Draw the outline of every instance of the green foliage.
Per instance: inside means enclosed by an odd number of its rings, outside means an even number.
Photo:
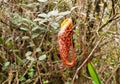
[[[23,64],[23,60],[17,55],[16,56],[16,63],[17,61],[18,65],[22,65]]]
[[[24,31],[28,31],[30,29],[26,28],[19,28]]]
[[[47,56],[45,55],[43,55],[38,58],[41,62],[42,61],[45,60]]]
[[[59,26],[60,25],[56,22],[58,21],[66,15],[70,14],[72,12],[70,11],[60,12],[57,10],[53,10],[47,13],[48,14],[44,13],[38,14],[38,17],[40,18],[37,18],[33,21],[37,21],[41,24],[44,24],[46,22],[50,22],[51,27],[54,27],[52,28],[57,29]]]
[[[12,37],[8,37],[5,42],[6,45],[9,49],[13,47],[12,42],[11,44]]]
[[[0,44],[3,44],[3,40],[0,36]]]
[[[6,71],[4,70],[8,69],[8,67],[10,64],[9,60],[8,62],[5,62],[2,68],[2,71]]]
[[[40,2],[47,2],[49,0],[37,0]]]
[[[18,84],[16,83],[25,84],[36,84],[41,82],[44,84],[71,84],[72,77],[73,77],[75,72],[85,59],[83,55],[84,51],[83,47],[84,44],[86,49],[86,53],[90,53],[100,38],[103,38],[94,51],[92,55],[91,59],[90,59],[96,68],[93,67],[91,63],[88,64],[88,68],[91,75],[92,81],[97,82],[100,84],[101,80],[99,79],[105,79],[101,82],[108,84],[110,83],[105,83],[113,72],[115,68],[119,63],[120,47],[120,18],[119,11],[120,7],[118,6],[119,2],[118,0],[114,0],[105,2],[105,0],[85,0],[87,1],[79,0],[2,0],[0,2],[1,6],[0,11],[0,70],[0,84],[4,83],[5,84]],[[77,61],[76,65],[72,68],[66,67],[61,67],[61,62],[59,55],[59,51],[57,39],[58,39],[57,35],[62,21],[69,17],[73,19],[74,27],[74,33],[73,37],[75,52],[76,57]],[[88,80],[89,77],[85,76],[86,77],[81,77],[81,73],[86,74],[84,65],[80,72],[75,80],[75,84],[87,83],[91,84],[91,80]],[[115,75],[111,79],[111,84],[115,84]],[[96,71],[100,70],[103,69],[102,73],[96,73]],[[114,1],[114,6],[113,8],[112,1]],[[83,40],[83,45],[81,43]],[[98,10],[100,6],[100,10]],[[115,13],[112,12],[115,11]]]
[[[19,79],[21,82],[26,80],[26,78],[21,76],[22,75],[19,75]]]
[[[65,84],[72,84],[69,82],[65,82]]]
[[[34,74],[35,70],[33,65],[32,68],[31,66],[28,72],[28,76],[31,78],[34,77],[35,72]]]
[[[44,84],[49,84],[49,81],[48,80],[44,80],[43,83]]]
[[[89,62],[87,66],[89,73],[92,78],[93,82],[93,84],[102,84],[100,79],[99,78],[97,73],[95,69],[92,64],[92,63]]]

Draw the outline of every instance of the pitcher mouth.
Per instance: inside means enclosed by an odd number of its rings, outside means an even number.
[[[61,28],[63,28],[67,26],[71,23],[72,23],[72,20],[73,19],[69,18],[65,20],[61,23]]]

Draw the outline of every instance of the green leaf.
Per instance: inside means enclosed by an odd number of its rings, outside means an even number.
[[[57,13],[60,11],[56,10],[52,10],[54,11],[50,11],[48,14],[49,18],[51,16],[56,16],[60,13]]]
[[[56,17],[56,21],[58,21],[65,16],[60,15]]]
[[[5,45],[6,44],[12,40],[12,37],[11,37],[7,38],[7,40],[5,41]]]
[[[20,75],[19,76],[19,80],[21,81],[25,81],[26,79],[26,78]]]
[[[32,36],[33,39],[39,36],[39,33],[34,33]]]
[[[98,76],[97,71],[96,73],[95,69],[91,63],[89,62],[87,66],[90,76],[91,76],[94,83],[95,84],[102,84],[101,81]]]
[[[5,67],[9,66],[10,62],[9,61],[4,64]]]
[[[39,59],[40,61],[45,60],[47,56],[45,55],[43,55],[39,57]]]
[[[44,13],[38,14],[39,17],[43,17],[44,18],[48,17],[48,15]]]
[[[34,72],[30,71],[32,72],[28,72],[28,76],[31,77],[35,76],[34,75]]]
[[[32,31],[35,31],[39,29],[39,30],[42,29],[38,26],[35,27],[34,28],[33,26]]]
[[[42,50],[40,48],[36,48],[36,52],[40,52]]]
[[[39,21],[40,24],[42,24],[46,22],[48,22],[48,18],[46,16],[45,19],[37,18],[33,20],[35,21]]]
[[[23,36],[22,39],[25,40],[29,39],[31,37],[27,36]]]
[[[99,34],[102,35],[105,33],[102,31],[100,31]]]
[[[44,80],[43,83],[44,84],[48,84],[50,82],[48,80]]]
[[[64,11],[66,12],[61,12],[58,14],[64,16],[70,14],[72,12],[70,11]]]
[[[40,18],[35,18],[34,21],[40,21],[45,20]]]
[[[29,45],[26,47],[34,47],[36,45],[32,42],[29,42]]]
[[[55,29],[57,29],[59,26],[59,24],[55,22],[51,23],[51,26]]]
[[[16,61],[20,64],[24,63],[23,62],[21,58],[17,55],[16,56]]]
[[[6,62],[5,62],[3,67],[2,68],[3,71],[5,71],[8,67],[10,64],[10,62],[8,61]]]
[[[47,2],[49,0],[37,0],[40,2]]]
[[[65,84],[72,84],[69,82],[65,82]]]
[[[16,53],[19,52],[21,51],[18,49],[15,49],[12,51]]]
[[[3,42],[3,40],[0,36],[0,44],[4,43]]]
[[[77,8],[79,8],[79,6],[75,6],[71,8],[71,12],[72,11]]]
[[[25,58],[31,61],[35,61],[36,60],[32,57],[28,56]]]
[[[29,56],[33,53],[30,51],[29,51],[25,54],[25,56]]]
[[[24,31],[28,31],[30,29],[26,28],[25,28],[21,27],[23,28],[19,28]]]
[[[7,40],[5,42],[5,44],[7,45],[7,49],[8,47],[9,49],[13,47],[12,42],[11,44],[12,37],[11,37],[7,38]]]
[[[33,66],[29,69],[30,72],[34,72],[35,70]]]

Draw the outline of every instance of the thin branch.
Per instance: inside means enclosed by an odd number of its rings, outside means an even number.
[[[107,80],[105,83],[106,84],[108,84],[111,79],[114,75],[118,68],[119,68],[120,64],[118,64],[118,65],[115,69],[111,75]]]
[[[112,4],[112,10],[114,16],[115,14],[115,4],[114,0],[111,0]]]
[[[96,44],[88,56],[84,61],[77,69],[74,75],[72,80],[72,84],[74,84],[74,81],[79,71],[87,62],[92,55],[96,48],[97,48],[101,41],[104,37],[107,32],[108,32],[111,27],[109,27],[99,39],[96,43]],[[116,16],[116,18],[117,18],[117,17]]]
[[[72,80],[72,84],[74,84],[74,81],[79,71],[87,62],[92,55],[95,50],[103,38],[103,35],[96,44],[93,49],[89,55],[84,61],[77,69]]]
[[[114,20],[118,19],[119,17],[120,19],[120,13],[119,15],[117,14],[116,14],[110,18],[107,22],[100,26],[100,29],[99,27],[98,32],[108,24]],[[117,15],[118,15],[118,16],[117,17]]]

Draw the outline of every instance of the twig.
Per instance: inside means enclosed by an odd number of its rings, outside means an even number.
[[[51,24],[48,24],[47,28],[43,36],[40,44],[39,43],[39,48],[42,46],[44,39],[49,29],[49,25]]]
[[[26,70],[22,76],[23,78],[25,76],[31,67],[33,63],[33,62],[32,60],[29,66]]]
[[[114,75],[114,74],[119,67],[120,65],[119,63],[111,75],[107,80],[105,83],[105,84],[109,84],[108,83],[110,80]]]
[[[103,35],[96,44],[91,52],[88,56],[84,61],[77,69],[72,80],[72,84],[74,84],[74,81],[77,75],[77,74],[81,68],[82,68],[92,55],[95,50],[103,38]]]
[[[114,0],[111,0],[112,4],[112,10],[114,16],[115,13],[115,4]]]
[[[42,81],[40,73],[40,70],[38,64],[38,60],[36,66],[37,67],[37,71],[39,76],[38,77],[40,80],[40,84],[43,84]]]
[[[96,44],[88,56],[84,61],[77,69],[74,75],[72,80],[72,84],[74,84],[74,81],[79,71],[87,62],[92,55],[95,50],[98,46],[101,41],[104,37],[104,36],[108,31],[111,27],[109,27],[99,39],[96,43]],[[120,16],[116,17],[116,18],[120,18],[118,17]]]
[[[100,29],[99,27],[98,32],[103,28],[109,23],[112,22],[112,21],[117,19],[120,18],[120,13],[119,15],[117,14],[116,14],[110,18],[107,22],[100,26]],[[118,16],[117,17],[117,15],[118,15]]]

